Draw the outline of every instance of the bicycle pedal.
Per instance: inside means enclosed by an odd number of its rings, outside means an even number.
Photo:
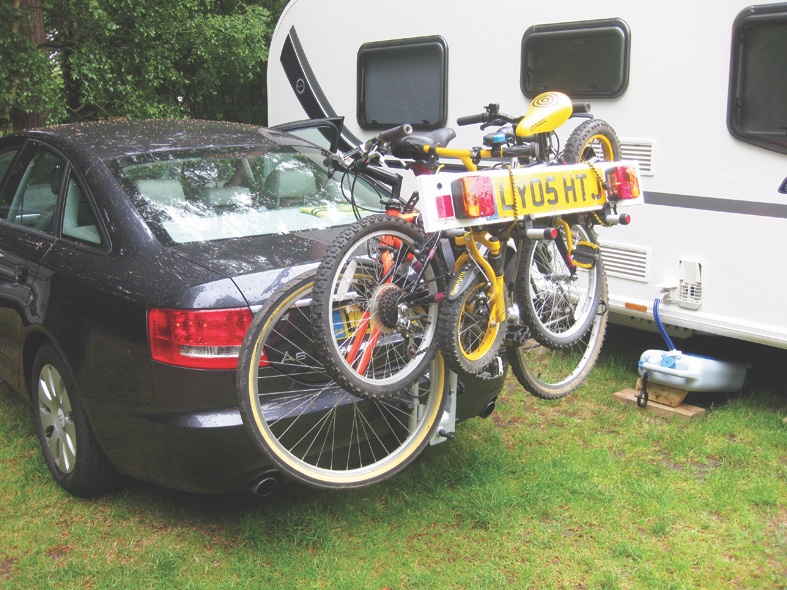
[[[493,380],[503,376],[505,373],[505,365],[501,356],[496,356],[494,360],[479,373],[474,376],[482,380]]]
[[[572,253],[572,257],[577,264],[588,265],[593,268],[599,259],[599,250],[597,246],[588,242],[579,242],[574,249]]]
[[[509,325],[507,328],[506,335],[504,341],[505,344],[516,346],[522,346],[525,342],[531,338],[531,332],[529,327],[524,325],[520,326],[515,326]]]

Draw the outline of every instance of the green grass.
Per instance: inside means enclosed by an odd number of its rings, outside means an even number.
[[[787,588],[787,402],[783,378],[768,367],[784,367],[787,352],[735,344],[732,351],[755,364],[743,395],[691,395],[687,401],[708,408],[706,416],[692,422],[668,421],[612,400],[611,393],[634,385],[636,357],[647,347],[663,348],[657,338],[618,329],[610,337],[601,362],[587,383],[570,397],[554,402],[533,399],[511,379],[495,413],[488,420],[472,420],[460,426],[454,441],[433,448],[408,471],[384,484],[361,490],[333,494],[290,485],[275,499],[257,500],[248,495],[196,496],[133,483],[119,493],[90,502],[69,497],[52,482],[39,453],[27,406],[13,395],[0,394],[0,588],[309,588],[352,589],[519,588]],[[711,353],[716,341],[685,342],[686,351]]]

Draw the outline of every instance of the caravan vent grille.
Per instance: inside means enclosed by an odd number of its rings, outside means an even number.
[[[651,141],[643,141],[627,140],[620,143],[621,151],[621,156],[623,160],[636,160],[639,164],[640,173],[645,176],[654,176],[654,143]]]
[[[680,285],[679,300],[679,304],[686,304],[685,307],[697,308],[702,304],[702,283],[687,283],[681,282]]]
[[[648,279],[649,252],[647,250],[634,248],[627,246],[606,243],[601,245],[601,255],[605,270],[608,275],[647,283]]]
[[[702,305],[702,264],[695,261],[681,260],[679,268],[679,278],[678,305],[685,308],[696,310]]]

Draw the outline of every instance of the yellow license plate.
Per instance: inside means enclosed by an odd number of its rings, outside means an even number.
[[[543,166],[510,170],[501,168],[465,173],[442,173],[418,177],[419,205],[424,223],[424,229],[429,232],[507,222],[527,216],[534,218],[602,209],[607,201],[607,194],[599,180],[605,169],[584,164],[556,166]],[[461,182],[466,187],[486,187],[477,199],[486,202],[492,196],[494,200],[494,214],[481,217],[471,217],[455,187],[461,178],[480,177],[481,182]]]
[[[529,172],[525,169],[514,170],[513,175],[498,176],[492,181],[496,200],[498,218],[512,218],[527,215],[543,215],[602,207],[606,200],[605,192],[599,185],[597,176],[591,168],[586,166],[582,169],[558,167],[538,173]]]

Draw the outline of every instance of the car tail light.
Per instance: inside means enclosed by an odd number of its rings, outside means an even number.
[[[148,330],[151,353],[153,360],[172,365],[191,368],[233,370],[237,368],[238,357],[241,345],[252,320],[252,314],[246,307],[232,309],[206,310],[152,309],[148,310]],[[261,364],[268,363],[263,357]]]
[[[607,182],[612,188],[612,193],[617,196],[617,199],[623,200],[636,198],[640,196],[640,192],[639,181],[636,173],[636,169],[628,166],[617,166],[608,170],[606,174],[607,178]]]
[[[491,179],[487,176],[466,176],[452,182],[451,187],[456,217],[469,218],[488,217],[495,214],[495,198]]]

